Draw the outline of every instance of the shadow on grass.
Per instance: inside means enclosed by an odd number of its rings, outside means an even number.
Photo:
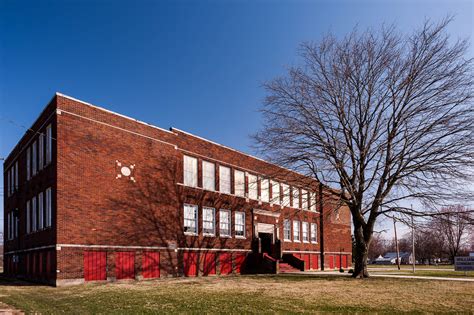
[[[3,286],[46,286],[44,283],[40,283],[30,282],[18,279],[12,278],[10,278],[3,273],[0,273],[0,287]]]

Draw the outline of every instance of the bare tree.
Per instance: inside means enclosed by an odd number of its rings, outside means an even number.
[[[310,176],[322,183],[339,189],[341,199],[351,210],[356,246],[354,277],[368,277],[366,263],[375,223],[389,214],[425,215],[423,210],[415,211],[402,207],[400,202],[408,198],[419,198],[425,202],[449,199],[455,191],[458,198],[472,198],[472,192],[468,190],[472,182],[474,165],[473,108],[473,59],[466,58],[468,44],[466,40],[451,41],[446,32],[450,17],[437,24],[428,21],[410,35],[404,36],[393,27],[360,32],[356,29],[342,40],[328,34],[320,43],[303,43],[300,50],[303,65],[290,68],[286,76],[277,78],[264,85],[268,93],[262,110],[264,123],[261,131],[255,135],[257,147],[263,155],[279,164]]]
[[[454,262],[454,257],[457,256],[460,251],[463,247],[467,247],[467,238],[470,226],[472,226],[474,220],[467,208],[461,205],[454,205],[442,209],[440,215],[433,217],[431,224],[432,227],[444,244],[444,249],[447,253],[451,262]]]

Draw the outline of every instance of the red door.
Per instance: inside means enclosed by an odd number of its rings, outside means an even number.
[[[241,273],[242,270],[245,262],[246,254],[237,254],[235,258],[236,272],[237,273]]]
[[[348,267],[347,260],[347,255],[345,255],[342,257],[343,261],[343,268],[347,268]]]
[[[219,255],[220,269],[220,274],[223,275],[230,274],[232,271],[232,257],[230,253],[222,253]]]
[[[106,252],[92,251],[84,251],[84,277],[85,281],[106,280]]]
[[[135,253],[133,252],[117,252],[116,255],[116,278],[119,279],[134,279],[135,277]]]
[[[311,269],[316,269],[314,270],[318,269],[318,255],[316,254],[311,254]]]
[[[159,278],[160,276],[160,253],[158,252],[143,252],[142,274],[144,278]]]
[[[334,256],[330,255],[332,256],[329,256],[329,267],[330,269],[334,269]]]
[[[341,255],[337,255],[339,256],[336,256],[336,268],[339,269],[340,269],[341,265],[342,256]]]
[[[310,255],[308,254],[303,254],[302,257],[303,261],[304,259],[305,265],[305,270],[309,270],[311,268],[310,263]]]
[[[216,254],[214,253],[206,253],[204,254],[203,269],[203,275],[207,276],[208,275],[215,275],[216,273]]]
[[[197,276],[198,264],[197,257],[197,253],[191,252],[185,252],[183,255],[184,271],[184,275],[187,276]]]

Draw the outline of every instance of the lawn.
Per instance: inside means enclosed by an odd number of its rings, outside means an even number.
[[[464,282],[448,282],[374,278],[362,280],[333,276],[282,275],[278,276],[256,276],[181,278],[171,278],[162,280],[105,284],[88,284],[63,288],[55,288],[43,286],[18,286],[3,280],[0,284],[0,301],[27,312],[84,314],[89,313],[204,313],[288,313],[305,312],[309,313],[322,312],[370,312],[385,313],[410,312],[455,312],[470,313],[474,312],[474,283]]]
[[[377,270],[371,269],[373,270],[369,270],[369,273],[374,274],[391,274],[408,275],[421,276],[440,277],[463,278],[467,278],[471,279],[474,278],[474,272],[472,271],[465,272],[450,270],[428,270],[416,269],[416,272],[414,273],[410,270],[406,270],[404,269],[400,270],[396,269],[390,270]]]

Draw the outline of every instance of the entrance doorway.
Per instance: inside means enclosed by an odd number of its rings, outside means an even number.
[[[266,253],[270,255],[272,254],[273,236],[273,234],[269,233],[258,233],[261,245],[261,251],[262,253]]]

